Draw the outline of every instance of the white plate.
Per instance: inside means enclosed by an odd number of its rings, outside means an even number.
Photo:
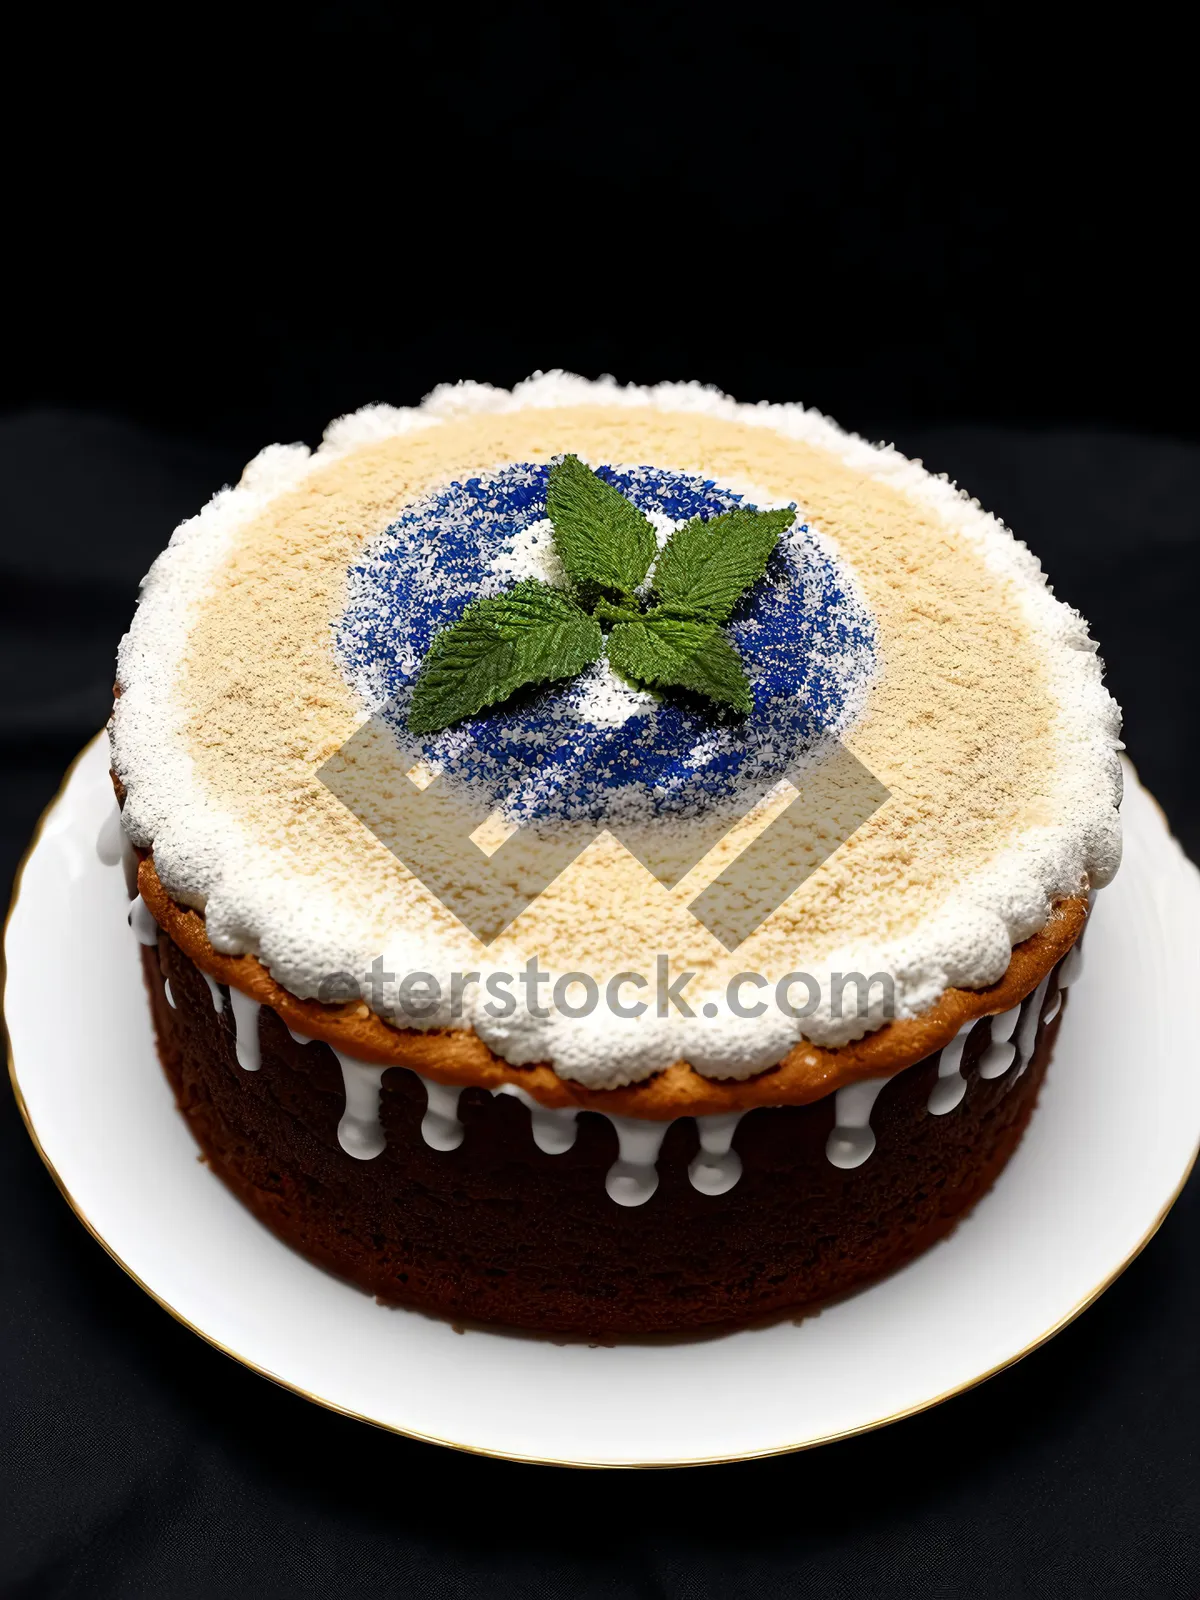
[[[892,1277],[812,1317],[719,1336],[626,1343],[611,1348],[453,1326],[421,1313],[384,1308],[301,1259],[260,1225],[201,1163],[157,1063],[121,870],[100,864],[94,841],[113,805],[104,740],[87,747],[46,816],[21,878],[7,932],[6,1008],[14,1085],[33,1138],[73,1209],[118,1262],[174,1316],[245,1365],[326,1406],[410,1436],[507,1458],[580,1465],[668,1465],[751,1458],[839,1438],[915,1412],[963,1390],[1034,1349],[1093,1301],[1149,1239],[1184,1183],[1200,1137],[1200,1075],[1191,1010],[1200,985],[1200,877],[1169,835],[1162,815],[1128,769],[1125,867],[1096,903],[1084,975],[1073,990],[1043,1096],[1024,1140],[994,1189],[948,1239]]]

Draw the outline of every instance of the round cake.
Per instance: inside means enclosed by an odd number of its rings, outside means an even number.
[[[901,1265],[945,1233],[998,1176],[1034,1110],[1092,898],[1119,864],[1119,717],[1083,619],[1054,598],[1034,557],[996,520],[946,481],[798,406],[746,406],[693,384],[631,389],[552,372],[507,391],[470,383],[437,389],[418,410],[373,406],[332,424],[320,448],[271,446],[174,537],[151,571],[120,655],[110,747],[159,1052],[181,1109],[213,1170],[281,1239],[380,1298],[453,1316],[599,1338],[738,1323],[819,1304]]]

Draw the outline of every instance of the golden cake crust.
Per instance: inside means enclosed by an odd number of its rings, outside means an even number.
[[[496,1055],[471,1030],[406,1030],[392,1027],[361,1002],[327,1004],[298,998],[276,982],[256,956],[223,956],[209,944],[203,915],[176,902],[163,890],[150,852],[139,852],[138,889],[158,924],[202,971],[273,1009],[289,1028],[371,1063],[402,1066],[443,1084],[496,1089],[507,1083],[517,1085],[546,1107],[586,1109],[650,1120],[729,1113],[757,1107],[810,1104],[857,1080],[891,1076],[942,1048],[969,1020],[1011,1009],[1035,988],[1079,939],[1089,912],[1086,895],[1073,896],[1056,903],[1044,928],[1016,946],[1002,980],[981,990],[947,989],[935,1005],[918,1017],[892,1021],[859,1040],[832,1050],[801,1041],[778,1065],[740,1082],[702,1076],[681,1060],[643,1082],[620,1088],[593,1090],[558,1076],[548,1065],[512,1066]]]

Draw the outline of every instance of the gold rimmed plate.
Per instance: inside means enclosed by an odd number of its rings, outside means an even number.
[[[44,819],[23,868],[7,926],[5,1003],[13,1086],[33,1140],[71,1207],[105,1248],[175,1318],[244,1365],[326,1407],[414,1438],[510,1459],[583,1466],[650,1467],[748,1459],[816,1445],[896,1421],[959,1393],[1035,1349],[1092,1302],[1149,1240],[1182,1187],[1200,1142],[1200,1073],[1188,1002],[1200,987],[1200,876],[1178,849],[1153,801],[1127,768],[1125,866],[1092,915],[1084,974],[1073,989],[1046,1085],[1025,1139],[993,1190],[945,1241],[892,1277],[809,1318],[707,1337],[593,1346],[452,1325],[416,1312],[384,1308],[306,1262],[254,1221],[200,1161],[156,1060],[121,871],[100,861],[96,840],[114,807],[103,740],[85,749]]]

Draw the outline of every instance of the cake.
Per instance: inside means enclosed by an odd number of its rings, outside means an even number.
[[[951,483],[797,405],[742,405],[697,384],[634,389],[550,372],[507,391],[469,382],[437,389],[418,409],[372,406],[332,424],[319,448],[270,446],[174,536],[149,573],[118,663],[110,761],[137,892],[131,904],[162,1065],[208,1165],[260,1220],[300,1253],[379,1298],[452,1317],[596,1338],[718,1327],[814,1307],[902,1265],[946,1233],[996,1179],[1023,1134],[1048,1064],[1093,896],[1119,865],[1119,716],[1083,619],[1054,597],[1028,549]]]

